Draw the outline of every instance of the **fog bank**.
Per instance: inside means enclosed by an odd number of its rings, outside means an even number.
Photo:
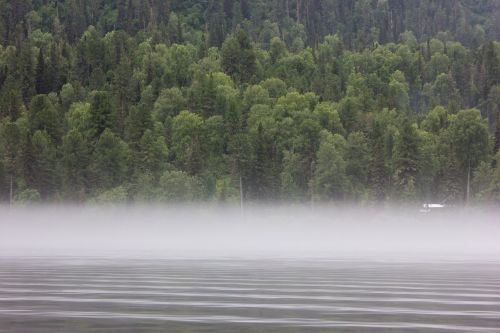
[[[10,207],[0,207],[0,256],[26,255],[105,256],[183,258],[284,257],[288,258],[309,257],[340,258],[346,257],[388,259],[392,258],[455,259],[487,260],[500,258],[500,211],[495,209],[458,209],[421,214],[417,208],[373,207],[369,208],[349,207],[322,207],[308,208],[293,206],[263,206],[248,208],[243,212],[237,207],[213,207],[185,206],[169,207],[135,206],[95,207],[53,206],[32,208]]]

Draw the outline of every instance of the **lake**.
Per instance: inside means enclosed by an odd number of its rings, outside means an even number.
[[[0,262],[0,332],[261,332],[500,332],[500,261],[445,261],[427,262],[396,260],[381,261],[310,259],[221,259],[199,260],[133,259],[94,257],[1,257]]]

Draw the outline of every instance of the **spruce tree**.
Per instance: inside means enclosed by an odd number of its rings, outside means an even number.
[[[38,59],[36,67],[35,88],[37,94],[46,94],[50,91],[50,87],[48,87],[47,72],[43,51],[41,48],[38,55]]]

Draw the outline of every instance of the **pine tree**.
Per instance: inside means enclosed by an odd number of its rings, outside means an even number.
[[[41,130],[47,132],[55,143],[59,143],[61,136],[63,130],[59,113],[47,95],[37,95],[32,98],[29,108],[28,117],[31,133],[33,133],[37,130]]]
[[[393,176],[394,182],[399,198],[414,199],[416,194],[415,189],[415,182],[419,171],[418,169],[420,153],[419,149],[420,145],[418,135],[415,128],[409,119],[405,119],[401,127],[394,149],[395,150],[393,155],[395,172]]]
[[[448,153],[446,163],[444,171],[442,175],[441,184],[442,202],[449,203],[455,203],[461,201],[463,196],[462,185],[458,163],[456,157],[453,146],[449,145]]]
[[[484,82],[482,82],[482,97],[485,101],[487,99],[490,88],[496,84],[500,83],[500,57],[497,55],[495,45],[493,41],[492,41],[483,46],[483,57],[482,62],[484,67],[485,73]]]
[[[113,84],[114,94],[116,101],[116,115],[114,118],[116,121],[116,125],[115,127],[119,133],[123,133],[125,126],[125,120],[127,116],[128,112],[128,107],[130,103],[130,98],[132,94],[131,82],[132,70],[130,62],[126,57],[122,57],[122,58],[114,72],[113,80]]]
[[[388,172],[386,164],[386,151],[383,135],[383,130],[378,122],[373,123],[372,136],[372,150],[369,167],[369,181],[373,192],[374,200],[381,201],[386,198],[386,189],[388,176]]]
[[[46,94],[50,91],[50,87],[48,87],[47,73],[44,56],[43,51],[44,50],[40,49],[37,63],[36,68],[35,89],[37,94]]]
[[[346,164],[344,157],[345,139],[341,136],[337,134],[333,135],[323,130],[320,146],[317,155],[317,164],[315,169],[313,182],[315,191],[310,195],[314,196],[316,192],[322,198],[326,200],[341,200],[345,199],[347,191],[349,187],[349,182],[346,171]]]
[[[87,192],[88,186],[89,171],[88,169],[90,162],[89,144],[81,133],[76,129],[72,129],[62,138],[61,155],[62,177],[66,195],[72,199],[79,199],[83,193]]]
[[[12,122],[9,122],[0,127],[0,145],[1,157],[0,162],[4,167],[6,172],[9,189],[5,192],[9,193],[9,201],[11,203],[16,185],[16,178],[19,165],[19,155],[21,136],[20,130],[16,124]]]
[[[58,176],[56,154],[56,148],[52,142],[47,132],[38,130],[33,135],[31,139],[33,150],[34,163],[33,167],[35,188],[39,191],[42,199],[48,199],[57,191]]]
[[[234,78],[235,81],[239,83],[244,83],[250,81],[256,70],[256,56],[249,35],[241,27],[237,27],[235,32],[225,40],[221,50],[221,64],[225,72]]]
[[[110,189],[121,185],[126,179],[129,166],[128,163],[130,154],[127,144],[124,142],[108,128],[106,128],[99,138],[92,156],[92,165],[93,181],[96,182],[92,184],[94,188],[105,189]]]
[[[33,54],[31,44],[27,42],[25,42],[20,45],[18,68],[19,68],[19,78],[21,89],[22,94],[25,104],[29,103],[31,97],[36,93],[35,88],[35,69],[33,63]]]
[[[271,157],[269,153],[268,144],[267,144],[263,127],[261,123],[259,123],[254,143],[254,159],[252,162],[253,168],[251,175],[252,180],[250,189],[252,197],[258,200],[264,200],[270,197],[271,193],[270,179],[270,167]]]
[[[112,105],[110,99],[109,93],[102,91],[97,91],[93,93],[91,104],[91,121],[94,132],[94,139],[99,138],[106,128],[114,129],[114,115]]]

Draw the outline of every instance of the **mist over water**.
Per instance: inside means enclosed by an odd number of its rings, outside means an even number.
[[[271,205],[246,207],[196,206],[98,206],[4,207],[0,208],[0,332],[39,332],[43,333],[84,332],[198,332],[211,333],[234,332],[388,332],[497,332],[500,325],[500,226],[498,209],[472,208],[422,214],[417,207],[308,207]]]
[[[284,257],[293,258],[312,257],[389,259],[393,258],[434,259],[494,259],[500,257],[500,211],[496,209],[476,208],[461,208],[424,214],[416,207],[330,207],[270,206],[246,207],[243,212],[239,207],[204,206],[120,206],[98,207],[59,206],[26,208],[20,207],[2,207],[0,211],[0,255],[72,255],[142,257],[146,256],[170,258],[265,258]]]

